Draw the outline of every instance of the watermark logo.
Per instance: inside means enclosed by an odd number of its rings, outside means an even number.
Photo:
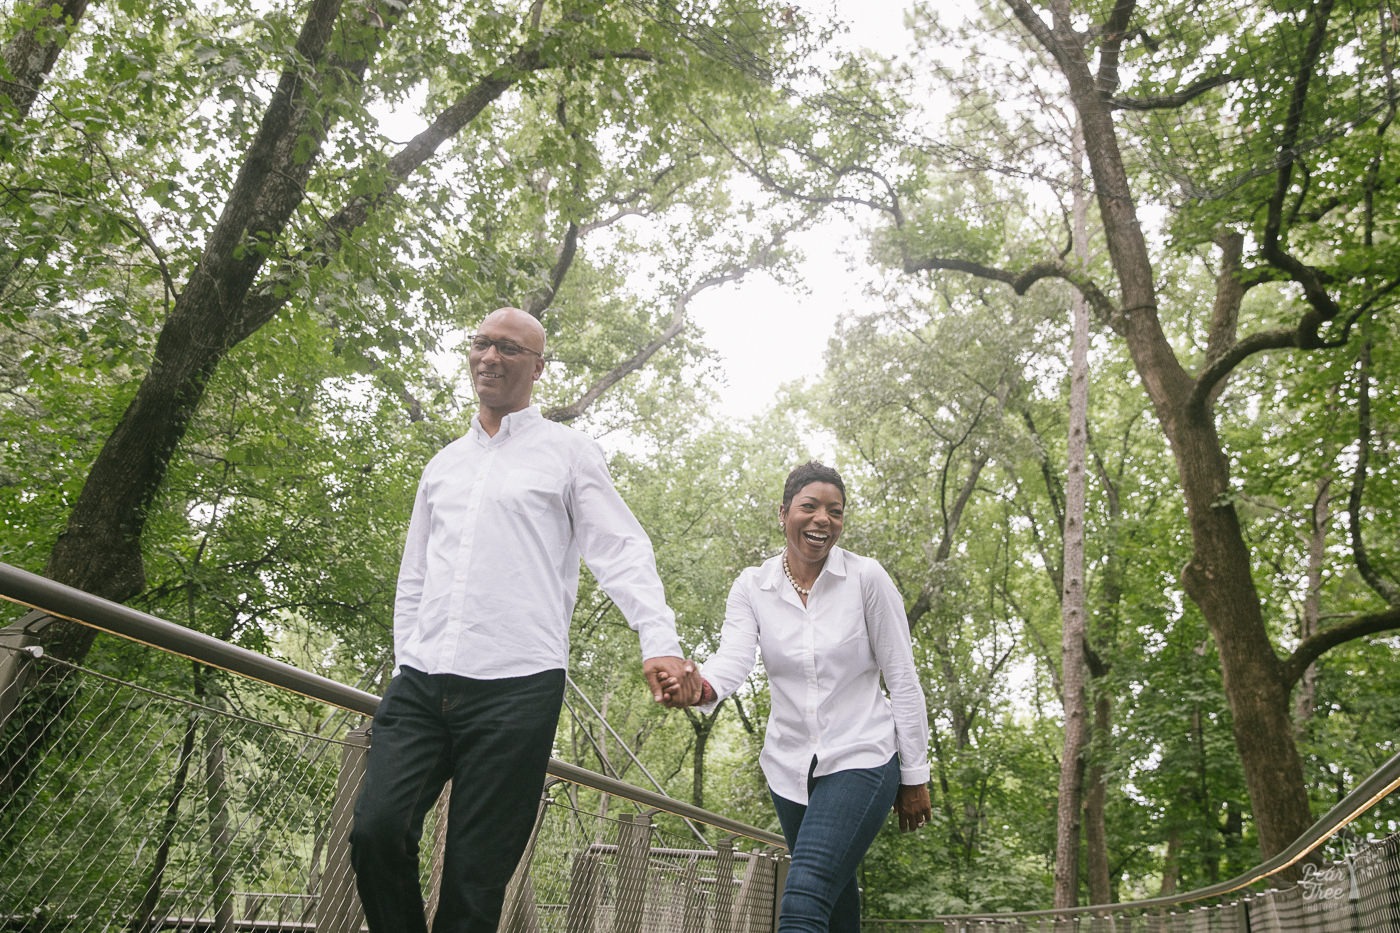
[[[1304,866],[1300,885],[1305,901],[1336,901],[1345,900],[1356,901],[1361,898],[1360,884],[1384,870],[1382,850],[1375,846],[1366,846],[1354,853],[1350,838],[1343,837],[1344,850],[1342,860],[1326,865],[1308,864]]]
[[[1351,899],[1356,898],[1355,880],[1347,862],[1325,866],[1305,865],[1302,878],[1299,883],[1303,891],[1304,900],[1309,902]]]

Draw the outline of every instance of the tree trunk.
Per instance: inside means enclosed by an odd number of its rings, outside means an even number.
[[[88,6],[88,0],[63,0],[56,2],[37,1],[20,3],[9,15],[11,22],[29,22],[6,45],[3,51],[3,64],[11,79],[0,81],[0,99],[8,99],[20,120],[28,116],[49,73]]]
[[[323,87],[291,65],[283,74],[202,255],[161,330],[149,370],[132,401],[96,459],[44,571],[47,577],[115,601],[125,601],[144,587],[140,542],[148,509],[157,495],[176,447],[185,434],[211,375],[231,348],[252,332],[244,303],[266,261],[265,251],[248,245],[253,241],[272,241],[281,235],[305,195],[305,186],[327,128],[317,112],[323,102],[309,95],[343,90],[345,82],[362,76],[367,57],[357,71],[326,53],[340,13],[340,0],[319,0],[311,6],[297,42],[298,59],[327,71]],[[82,661],[95,634],[88,628],[69,624],[58,630],[46,648],[65,660]]]
[[[1237,747],[1243,767],[1264,858],[1279,853],[1308,828],[1311,817],[1301,762],[1294,739],[1287,689],[1279,660],[1270,642],[1253,578],[1249,552],[1231,497],[1229,466],[1208,404],[1193,404],[1194,381],[1182,367],[1160,324],[1153,268],[1116,135],[1106,86],[1117,77],[1092,74],[1086,56],[1087,33],[1077,31],[1063,11],[1048,26],[1024,0],[1007,0],[1016,17],[1057,61],[1081,124],[1106,243],[1118,283],[1120,305],[1109,324],[1123,337],[1173,453],[1189,518],[1194,551],[1182,575],[1186,592],[1200,609],[1217,644]],[[1132,3],[1114,12],[1131,15]]]
[[[1094,698],[1094,720],[1090,735],[1098,737],[1100,745],[1099,755],[1090,759],[1086,774],[1085,833],[1085,860],[1090,904],[1106,904],[1115,901],[1114,888],[1110,874],[1109,843],[1107,825],[1108,772],[1101,758],[1107,753],[1112,739],[1114,704],[1108,690],[1098,690]],[[1111,536],[1104,559],[1100,607],[1086,654],[1091,684],[1107,677],[1110,668],[1104,659],[1118,640],[1123,594],[1121,553],[1116,546],[1116,538]],[[1119,525],[1122,512],[1117,480],[1103,468],[1100,460],[1099,476],[1108,510],[1108,523],[1112,529]]]
[[[1060,908],[1077,906],[1085,753],[1088,741],[1085,641],[1084,525],[1087,467],[1088,357],[1089,317],[1086,299],[1076,294],[1072,301],[1073,333],[1071,347],[1070,384],[1063,543],[1062,646],[1062,692],[1064,712],[1064,742],[1059,781],[1056,858],[1054,874],[1054,907]],[[1075,245],[1082,261],[1086,234],[1084,197],[1077,195],[1074,207]]]
[[[178,826],[179,807],[182,801],[195,748],[198,718],[192,711],[188,716],[183,740],[176,770],[167,804],[160,837],[134,929],[138,933],[155,933],[164,927],[164,919],[156,917],[161,894],[164,888],[164,877],[174,836]]]
[[[715,715],[693,714],[689,716],[695,735],[696,742],[693,758],[692,789],[692,803],[698,807],[704,807],[705,756],[716,719]]]
[[[1327,528],[1331,515],[1331,478],[1325,476],[1319,483],[1309,522],[1307,578],[1307,587],[1298,626],[1299,642],[1305,641],[1319,630],[1321,609],[1322,570],[1326,555]],[[1304,670],[1294,694],[1294,725],[1299,739],[1304,735],[1314,710],[1316,694],[1316,666],[1310,663]]]
[[[1228,466],[1213,424],[1189,421],[1169,434],[1182,480],[1192,532],[1193,554],[1182,575],[1187,593],[1200,608],[1210,628],[1220,656],[1224,687],[1230,706],[1236,747],[1239,751],[1264,858],[1281,852],[1309,827],[1311,819],[1301,761],[1295,742],[1287,689],[1268,634],[1252,576],[1249,554],[1234,506],[1229,502]]]
[[[1084,834],[1085,870],[1090,904],[1106,904],[1114,902],[1108,855],[1108,835],[1106,821],[1107,787],[1105,770],[1101,764],[1092,763],[1086,768],[1085,779]],[[1112,706],[1108,697],[1100,696],[1095,699],[1094,708],[1095,712],[1093,734],[1103,737],[1109,736],[1112,725]]]
[[[1180,871],[1180,855],[1182,848],[1181,832],[1175,829],[1169,833],[1163,863],[1163,871],[1158,896],[1167,897],[1176,893],[1178,887]]]

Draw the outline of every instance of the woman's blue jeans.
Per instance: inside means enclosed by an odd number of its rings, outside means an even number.
[[[808,776],[809,801],[805,806],[770,793],[791,854],[791,864],[782,898],[778,933],[858,933],[860,926],[860,900],[855,871],[892,809],[899,785],[900,771],[897,755],[880,768],[846,770],[815,778]]]
[[[433,924],[433,933],[496,933],[506,887],[528,842],[536,817],[560,711],[565,681],[563,670],[496,680],[479,680],[444,674],[430,675],[405,667],[390,683],[375,714],[365,777],[355,808],[350,844],[358,889],[371,933],[427,933],[420,879],[419,848],[425,816],[450,778],[453,787],[448,810],[441,891]]]

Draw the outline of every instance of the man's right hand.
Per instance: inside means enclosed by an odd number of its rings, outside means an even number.
[[[702,687],[702,681],[697,665],[691,660],[673,656],[664,656],[647,659],[644,663],[644,672],[655,701],[669,708],[679,708],[693,705],[699,701]]]

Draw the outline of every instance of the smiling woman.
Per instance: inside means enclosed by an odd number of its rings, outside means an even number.
[[[781,906],[779,933],[857,933],[860,927],[860,901],[855,872],[893,805],[903,832],[920,828],[930,817],[927,713],[900,593],[879,563],[836,547],[844,524],[845,485],[837,471],[813,461],[793,469],[786,480],[779,512],[787,545],[783,553],[742,572],[730,591],[718,651],[702,666],[703,687],[698,708],[706,714],[745,683],[760,653],[769,679],[772,704],[760,761],[792,858]]]
[[[808,464],[793,471],[788,478],[780,511],[780,522],[786,542],[782,563],[785,575],[805,605],[831,550],[841,534],[845,504],[845,488],[838,473]]]

